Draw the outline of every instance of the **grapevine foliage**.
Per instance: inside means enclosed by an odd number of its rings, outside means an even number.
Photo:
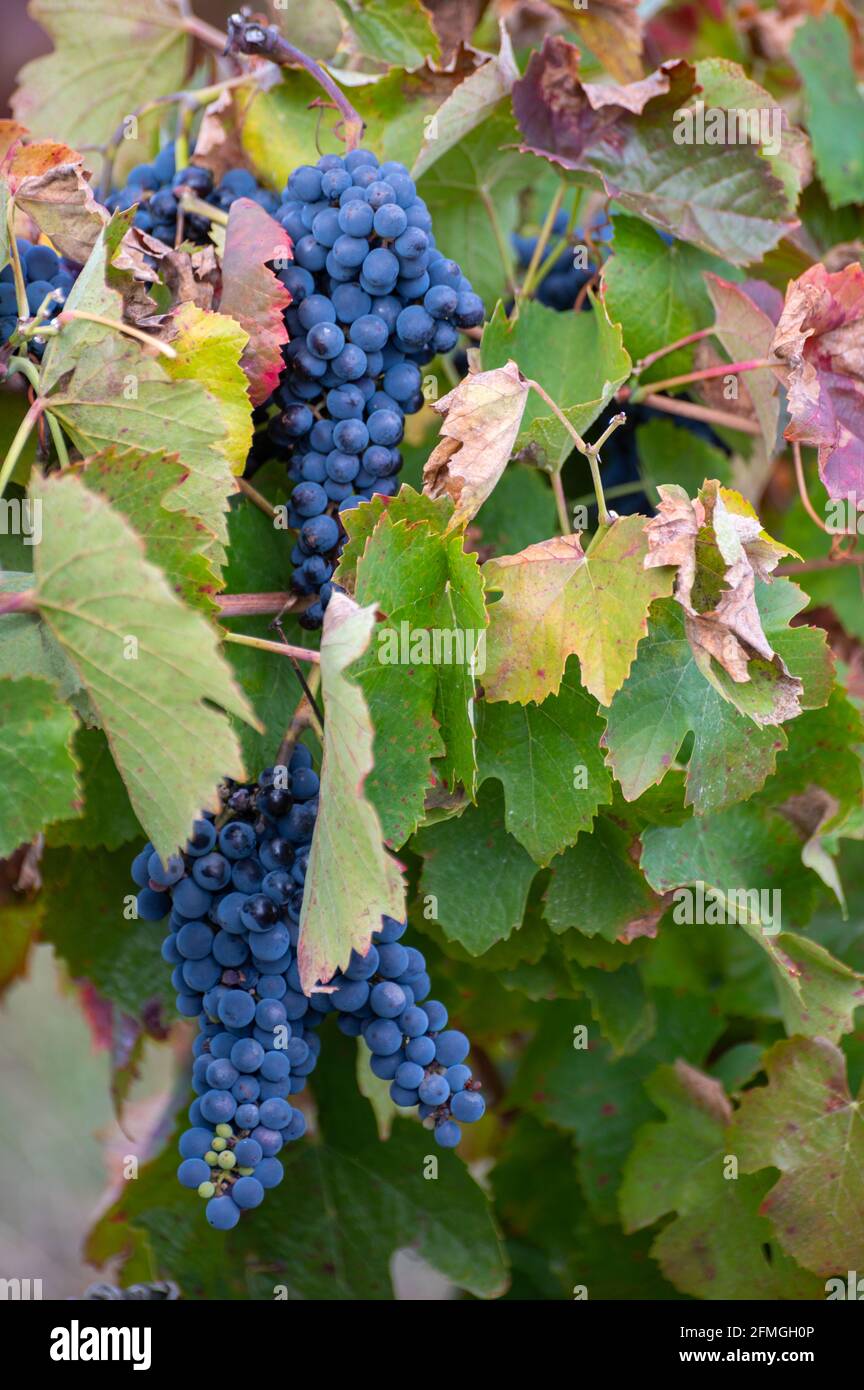
[[[421,1255],[424,1278],[477,1298],[810,1300],[864,1264],[860,1190],[864,907],[864,255],[864,27],[851,6],[713,6],[705,31],[678,5],[437,5],[428,0],[276,7],[274,25],[226,12],[222,32],[171,0],[145,0],[130,13],[90,0],[85,79],[78,23],[46,0],[31,5],[54,47],[24,67],[0,139],[0,757],[0,988],[25,991],[37,941],[49,944],[111,1066],[111,1104],[125,1121],[143,1057],[172,1044],[177,1083],[134,1143],[138,1179],[115,1184],[87,1238],[87,1299],[388,1298],[405,1294],[396,1251]]]

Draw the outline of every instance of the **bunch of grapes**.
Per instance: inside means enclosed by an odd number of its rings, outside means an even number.
[[[296,956],[307,862],[317,814],[319,781],[307,748],[298,745],[285,767],[264,769],[256,784],[225,783],[220,790],[222,811],[198,819],[183,853],[163,862],[150,844],[132,862],[139,918],[150,922],[170,918],[162,955],[172,967],[179,1014],[199,1021],[191,1080],[196,1096],[189,1110],[190,1127],[180,1136],[179,1182],[206,1200],[206,1218],[217,1230],[233,1229],[243,1211],[256,1208],[284,1176],[279,1150],[305,1133],[305,1117],[287,1099],[302,1090],[317,1061],[321,1042],[315,1031],[326,1013],[336,1012],[343,1033],[363,1037],[371,1053],[372,1072],[391,1081],[391,1097],[398,1106],[417,1107],[442,1147],[455,1147],[460,1138],[459,1122],[479,1120],[486,1108],[465,1059],[470,1044],[462,1032],[448,1029],[444,1004],[426,1000],[432,988],[421,952],[399,944],[406,925],[385,916],[365,956],[353,951],[348,968],[309,996],[303,993]]]
[[[223,810],[218,817],[206,814],[196,822],[184,852],[163,863],[149,844],[133,861],[132,877],[139,886],[138,915],[145,920],[161,920],[171,911],[162,956],[172,967],[179,1014],[199,1019],[192,1082],[196,1095],[189,1112],[191,1127],[180,1138],[179,1181],[207,1200],[206,1215],[211,1225],[224,1231],[236,1225],[242,1210],[255,1208],[284,1175],[277,1153],[305,1133],[305,1117],[287,1099],[302,1090],[316,1062],[321,1043],[314,1031],[327,1008],[326,996],[307,996],[301,991],[296,952],[307,860],[317,812],[318,779],[308,750],[299,745],[293,752],[282,787],[274,769],[265,770],[254,785],[225,784],[221,791]]]
[[[171,1281],[134,1284],[124,1289],[104,1282],[97,1282],[89,1285],[82,1296],[82,1301],[177,1301],[180,1297],[179,1287]]]
[[[316,166],[302,165],[291,174],[277,217],[294,242],[294,262],[279,274],[294,300],[285,315],[291,340],[285,349],[286,371],[275,400],[280,411],[269,423],[269,440],[287,454],[293,482],[289,520],[300,533],[292,555],[294,589],[317,598],[300,618],[306,628],[319,628],[330,596],[332,576],[345,535],[338,514],[379,493],[389,497],[396,492],[405,416],[422,407],[421,366],[457,346],[459,331],[482,323],[484,306],[457,264],[435,247],[431,217],[404,165],[393,161],[381,164],[371,151],[357,149],[343,156],[325,154]]]
[[[427,998],[432,986],[420,951],[400,944],[407,926],[385,915],[368,951],[363,957],[354,951],[347,969],[333,976],[330,1003],[337,1013],[340,1030],[349,1036],[361,1035],[370,1052],[370,1068],[377,1077],[390,1081],[390,1097],[399,1108],[417,1108],[421,1118],[433,1124],[435,1140],[444,1148],[456,1147],[461,1137],[460,1123],[477,1122],[485,1112],[485,1103],[470,1068],[464,1065],[471,1044],[461,1031],[447,1028],[448,1014],[444,1004]]]
[[[30,316],[35,316],[48,296],[54,296],[47,307],[47,320],[51,319],[60,309],[74,283],[80,267],[60,257],[52,247],[34,243],[18,236],[16,243],[25,283],[27,303]],[[10,262],[0,273],[0,345],[8,341],[18,325],[18,308],[12,266]],[[46,342],[37,336],[30,340],[31,350],[41,358]]]
[[[133,226],[173,247],[180,231],[183,240],[204,244],[208,242],[211,223],[207,216],[181,210],[180,199],[185,191],[225,212],[238,197],[247,197],[258,203],[270,214],[276,213],[279,201],[274,193],[260,187],[254,176],[246,168],[229,169],[216,186],[211,170],[194,164],[177,171],[174,142],[164,146],[152,162],[137,165],[129,173],[124,187],[109,194],[104,203],[109,212],[137,206],[133,221]]]

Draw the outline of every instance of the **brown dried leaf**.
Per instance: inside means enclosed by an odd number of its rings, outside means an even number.
[[[439,442],[424,466],[423,491],[431,497],[447,496],[453,500],[455,509],[447,528],[449,532],[472,518],[495,487],[511,456],[519,431],[530,386],[512,360],[503,367],[468,375],[453,391],[434,404],[434,409],[445,417]]]
[[[571,0],[555,0],[556,7],[565,14],[569,25],[573,27],[616,81],[624,83],[635,82],[641,78],[643,69],[641,60],[643,41],[642,21],[639,12],[639,0],[590,0],[590,4],[582,8],[575,8]]]
[[[853,497],[859,510],[864,510],[864,268],[856,262],[832,274],[821,263],[813,266],[788,286],[784,308],[772,342],[773,353],[786,364],[785,377],[791,421],[785,430],[786,438],[818,446],[820,475],[831,498]]]
[[[791,676],[781,658],[776,655],[764,631],[755,598],[756,579],[767,581],[787,550],[765,534],[753,508],[739,494],[710,479],[694,501],[678,485],[660,485],[658,515],[647,524],[648,552],[644,566],[676,566],[675,598],[684,610],[687,636],[701,670],[711,680],[711,657],[737,684],[751,681],[750,661],[758,657],[776,668],[771,716],[760,722],[779,722],[800,713],[801,679]],[[714,682],[721,694],[726,694],[722,683]]]
[[[82,157],[65,144],[49,141],[24,144],[26,129],[14,121],[0,121],[0,176],[8,185],[16,206],[21,209],[50,240],[60,254],[82,264],[87,260],[108,218],[107,213],[95,200]]]

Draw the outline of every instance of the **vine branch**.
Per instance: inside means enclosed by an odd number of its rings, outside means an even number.
[[[309,56],[286,40],[275,25],[264,26],[239,14],[233,14],[228,18],[225,54],[240,53],[268,58],[279,66],[303,67],[309,73],[327,94],[343,118],[346,149],[350,152],[358,147],[365,127],[364,122],[345,94],[325,70]]]

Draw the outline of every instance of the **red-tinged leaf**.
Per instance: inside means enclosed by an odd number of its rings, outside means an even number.
[[[7,184],[16,204],[52,242],[59,253],[81,263],[86,261],[108,219],[107,213],[95,200],[81,156],[64,143],[46,140],[25,145],[26,129],[14,121],[1,121],[0,126],[0,176]]]
[[[249,393],[254,407],[263,404],[277,387],[283,368],[281,349],[289,340],[282,316],[292,299],[267,263],[292,259],[292,244],[287,232],[259,205],[248,198],[239,198],[230,208],[223,261],[223,291],[219,308],[221,313],[234,317],[249,334],[249,342],[240,363],[249,381]]]
[[[636,82],[642,75],[641,55],[643,42],[639,0],[591,0],[590,5],[576,6],[571,0],[553,0],[557,8],[566,15],[568,24],[573,26],[606,69],[618,82]]]
[[[790,198],[758,146],[730,139],[729,143],[707,144],[695,155],[685,127],[676,118],[701,91],[694,66],[681,60],[666,63],[645,79],[625,86],[580,81],[578,49],[560,37],[546,38],[541,52],[532,54],[525,76],[513,87],[513,108],[524,138],[523,150],[542,156],[567,169],[588,172],[600,178],[608,195],[642,218],[737,265],[761,259],[795,223]]]
[[[818,263],[789,285],[783,310],[772,344],[773,353],[784,362],[791,422],[786,429],[786,438],[818,446],[820,475],[831,498],[853,497],[858,510],[864,510],[864,269],[856,261],[834,274]]]

